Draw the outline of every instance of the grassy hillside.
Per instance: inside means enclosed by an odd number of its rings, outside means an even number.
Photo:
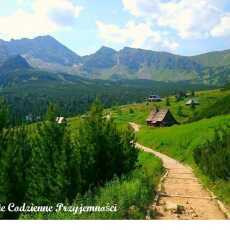
[[[106,110],[106,114],[110,114],[120,128],[128,127],[127,126],[129,122],[135,122],[141,125],[141,129],[139,133],[137,133],[137,141],[145,145],[167,154],[176,159],[192,166],[197,174],[204,184],[210,188],[223,200],[230,205],[230,182],[220,180],[212,181],[209,177],[204,175],[198,168],[193,159],[193,152],[196,147],[202,145],[208,140],[213,138],[215,129],[219,128],[221,126],[225,127],[225,126],[230,124],[229,97],[229,90],[213,90],[196,92],[195,97],[201,104],[194,109],[185,105],[185,102],[189,99],[187,98],[177,102],[174,96],[169,97],[170,104],[168,107],[175,117],[181,124],[170,127],[162,128],[148,128],[145,121],[150,111],[155,107],[166,107],[166,99],[164,98],[162,102],[149,103],[145,102],[137,104],[133,104],[120,106],[115,106]],[[78,127],[80,119],[80,117],[76,117],[69,120],[72,128]],[[198,114],[202,114],[198,121],[191,123],[191,119]],[[211,118],[203,119],[208,112],[211,114]],[[224,114],[226,115],[217,116],[217,115]],[[177,113],[179,109],[181,113]]]
[[[212,139],[214,134],[214,130],[221,126],[225,127],[225,126],[230,124],[230,115],[222,115],[224,116],[219,116],[208,119],[204,119],[200,121],[188,124],[166,128],[160,128],[152,129],[147,127],[143,127],[140,132],[136,135],[139,142],[147,146],[151,147],[168,155],[178,160],[190,165],[194,168],[198,175],[206,185],[216,192],[217,195],[230,205],[230,181],[226,181],[220,180],[212,181],[199,170],[196,166],[194,162],[193,156],[193,152],[196,147],[201,145],[205,143],[208,139]]]
[[[215,100],[206,106],[201,109],[200,109],[194,113],[193,120],[198,120],[203,118],[207,118],[219,115],[226,114],[230,113],[230,92],[229,94]]]
[[[226,50],[224,51],[220,51],[212,52],[204,54],[199,55],[197,56],[191,57],[192,60],[196,61],[201,64],[207,67],[213,67],[229,65],[230,61],[230,50]]]
[[[139,133],[137,133],[137,140],[142,144],[151,147],[193,167],[198,176],[203,182],[207,186],[217,194],[225,202],[230,205],[230,181],[218,180],[212,181],[208,176],[204,175],[194,162],[193,155],[194,149],[203,144],[208,140],[211,140],[214,136],[215,129],[228,126],[230,123],[229,98],[229,91],[217,90],[211,91],[205,91],[197,93],[196,95],[199,100],[200,105],[194,110],[184,104],[185,101],[176,102],[171,96],[170,101],[170,109],[178,121],[185,124],[171,126],[173,127],[157,128],[146,127],[145,120],[149,112],[154,106],[165,107],[165,101],[158,103],[146,104],[146,103],[123,106],[110,111],[112,113],[115,120],[121,127],[126,126],[128,122],[135,122],[142,125]],[[193,117],[195,113],[208,113],[208,107],[213,117],[205,119],[205,118],[201,116],[199,121],[189,123],[189,120]],[[186,116],[179,116],[177,112],[179,105]],[[227,115],[215,116],[222,113],[218,111],[223,111]]]
[[[222,116],[214,117],[210,119],[204,119],[197,122],[181,125],[176,125],[171,127],[159,128],[150,128],[146,126],[142,127],[141,131],[137,135],[138,141],[157,150],[161,151],[181,161],[186,163],[193,164],[193,160],[192,153],[195,147],[203,143],[208,139],[211,139],[213,136],[215,128],[217,128],[220,126],[225,126],[226,124],[230,124],[230,115],[224,115]]]
[[[104,186],[97,189],[95,193],[90,193],[83,196],[78,196],[74,202],[75,206],[85,205],[86,206],[100,206],[102,207],[108,204],[111,205],[117,205],[118,211],[116,212],[96,212],[92,213],[86,212],[78,213],[74,214],[70,212],[64,212],[52,213],[45,216],[41,214],[29,215],[23,215],[19,218],[24,219],[93,219],[145,219],[146,214],[150,207],[154,197],[155,189],[164,170],[161,162],[159,158],[154,157],[153,155],[140,152],[138,160],[138,167],[129,174],[120,179],[116,178],[108,183]],[[151,217],[154,218],[154,213],[150,213]]]
[[[128,122],[135,122],[144,125],[146,119],[148,115],[151,110],[157,107],[162,108],[168,107],[173,114],[176,119],[179,123],[186,123],[190,121],[195,115],[200,113],[208,107],[213,104],[225,97],[230,93],[227,89],[226,91],[220,90],[211,90],[205,91],[196,92],[194,97],[190,97],[184,98],[178,102],[174,96],[169,97],[169,101],[170,105],[166,105],[166,97],[160,102],[146,102],[140,103],[121,106],[116,106],[111,108],[106,111],[111,114],[118,124],[122,126],[127,125]],[[195,107],[197,108],[193,109],[189,106],[186,106],[186,102],[191,98],[196,98],[199,102],[201,104]]]

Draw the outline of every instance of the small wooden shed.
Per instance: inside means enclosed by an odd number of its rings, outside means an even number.
[[[178,123],[169,110],[170,109],[163,109],[157,110],[159,109],[151,111],[151,112],[149,116],[146,121],[147,125],[149,126],[158,127],[171,126]]]
[[[189,99],[186,103],[187,106],[198,105],[199,105],[199,102],[195,99]]]
[[[56,122],[59,124],[65,124],[66,123],[66,119],[63,117],[56,117]]]

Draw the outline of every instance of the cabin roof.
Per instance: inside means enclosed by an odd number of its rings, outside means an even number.
[[[199,104],[199,102],[195,99],[189,99],[186,103],[186,105],[197,104]]]
[[[148,118],[147,117],[147,121],[150,121],[154,123],[163,121],[165,117],[169,111],[168,109],[162,109],[158,111],[151,111],[151,112]]]
[[[57,116],[56,121],[58,124],[63,124],[61,123],[65,122],[65,118],[63,117],[58,117]]]

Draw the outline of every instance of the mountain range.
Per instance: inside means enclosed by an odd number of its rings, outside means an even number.
[[[68,76],[72,81],[74,75],[80,76],[89,79],[105,79],[109,80],[132,79],[145,79],[159,81],[187,81],[212,84],[223,84],[229,81],[230,77],[230,50],[212,52],[200,55],[190,57],[177,55],[165,52],[157,52],[149,50],[137,49],[126,47],[118,51],[108,47],[103,47],[93,54],[85,56],[81,56],[72,51],[50,36],[42,36],[32,39],[28,39],[12,40],[8,41],[0,40],[0,78],[12,76],[12,73],[27,73],[28,77],[36,79],[33,73],[41,75],[40,70],[43,75],[49,73],[56,78],[63,80],[63,76]]]

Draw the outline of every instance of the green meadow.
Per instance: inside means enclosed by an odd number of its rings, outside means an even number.
[[[230,111],[224,111],[228,114],[201,119],[197,121],[192,122],[193,116],[204,111],[208,108],[213,109],[213,105],[217,104],[225,97],[229,95],[229,91],[217,90],[212,90],[208,91],[197,92],[195,97],[201,104],[194,109],[185,105],[187,98],[177,102],[174,97],[169,97],[170,105],[168,107],[175,117],[180,123],[180,125],[175,125],[171,127],[159,128],[146,127],[145,120],[151,110],[156,106],[160,108],[166,107],[166,101],[164,98],[162,102],[154,103],[145,103],[135,104],[114,108],[109,111],[116,122],[121,127],[127,126],[128,122],[135,122],[141,125],[140,133],[139,131],[136,136],[137,141],[144,145],[152,148],[170,156],[180,161],[193,167],[195,172],[205,186],[214,191],[217,196],[230,206],[230,181],[218,180],[213,181],[198,168],[193,159],[193,153],[195,148],[203,144],[208,140],[213,140],[215,130],[230,125]],[[178,107],[183,112],[178,114]],[[215,114],[219,114],[218,110]]]

